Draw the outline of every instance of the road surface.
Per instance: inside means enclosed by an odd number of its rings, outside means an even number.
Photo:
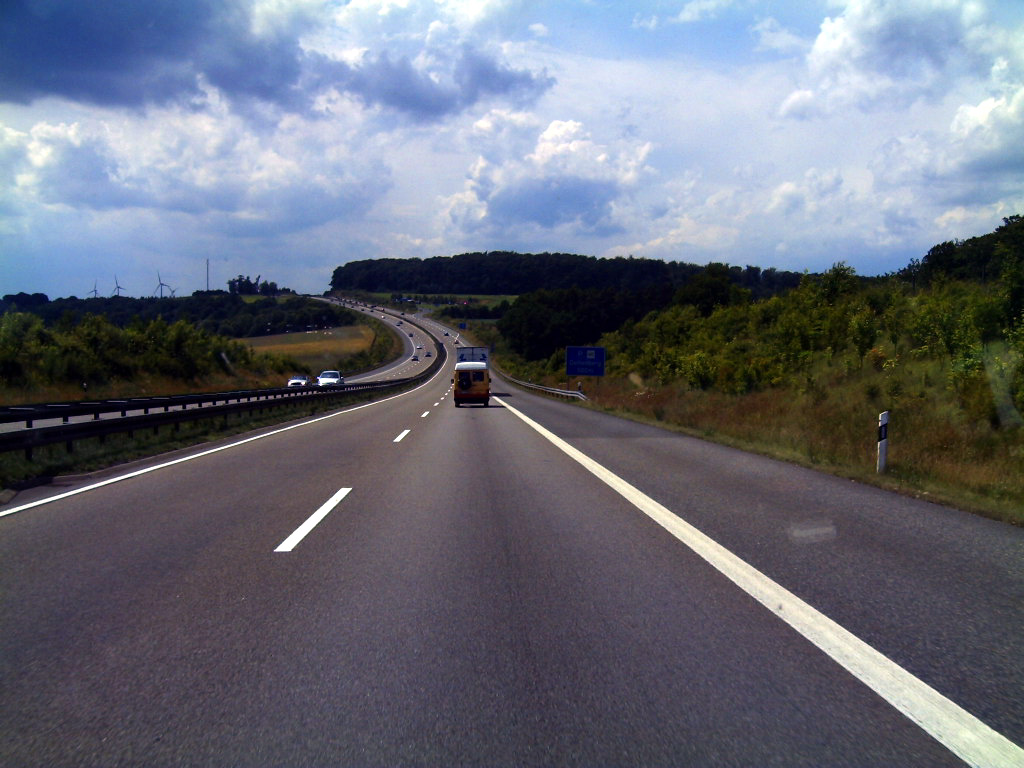
[[[496,379],[491,407],[453,408],[448,371],[404,395],[20,494],[0,511],[0,765],[142,765],[489,765],[1021,765],[1024,728],[1024,530],[515,390]]]

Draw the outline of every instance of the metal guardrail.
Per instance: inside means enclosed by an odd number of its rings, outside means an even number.
[[[70,453],[76,441],[92,438],[104,439],[110,435],[128,433],[131,437],[135,432],[150,429],[157,433],[160,427],[172,425],[176,428],[184,422],[227,418],[231,414],[260,411],[283,407],[316,403],[328,404],[354,391],[363,390],[396,388],[410,383],[411,379],[402,379],[375,385],[355,385],[335,388],[325,392],[291,392],[292,397],[283,396],[273,397],[268,394],[274,390],[263,390],[264,396],[248,398],[244,397],[216,405],[189,408],[182,403],[185,398],[175,399],[177,409],[171,409],[171,398],[164,398],[167,408],[155,398],[146,400],[149,406],[144,413],[116,418],[90,420],[44,427],[22,429],[0,433],[0,453],[24,450],[27,460],[32,461],[34,449],[64,443]]]
[[[574,390],[566,390],[548,387],[518,380],[508,376],[502,376],[507,380],[519,386],[530,389],[541,391],[558,396],[587,401],[588,399],[582,392]]]
[[[70,452],[75,441],[90,438],[102,439],[110,435],[151,429],[157,432],[161,426],[214,418],[227,418],[230,414],[314,403],[328,404],[355,392],[388,390],[407,386],[433,375],[446,362],[447,352],[443,344],[436,343],[437,355],[429,366],[414,376],[388,381],[357,383],[324,389],[315,387],[297,387],[158,397],[0,407],[0,423],[26,422],[26,428],[0,433],[0,453],[23,450],[30,461],[34,449],[64,442]],[[44,427],[32,427],[34,421],[62,418],[63,424]],[[90,420],[70,424],[71,416],[93,416]],[[102,415],[115,413],[120,417],[103,419]],[[128,415],[129,411],[143,410],[142,414]]]
[[[91,416],[95,421],[107,414],[119,413],[121,417],[127,417],[128,412],[141,410],[146,416],[152,411],[161,410],[166,413],[172,409],[186,409],[192,406],[200,408],[224,403],[284,398],[296,398],[308,393],[325,392],[312,387],[293,387],[255,390],[244,390],[199,394],[128,398],[90,401],[76,401],[0,407],[0,423],[24,422],[26,429],[31,429],[36,421],[60,418],[66,425],[73,416]]]

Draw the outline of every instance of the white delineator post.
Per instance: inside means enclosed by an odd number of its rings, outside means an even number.
[[[887,431],[890,411],[886,411],[879,414],[878,421],[878,434],[876,470],[879,475],[886,472],[888,438]]]

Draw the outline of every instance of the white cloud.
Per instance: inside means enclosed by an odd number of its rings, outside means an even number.
[[[823,112],[814,92],[807,89],[800,89],[789,94],[780,106],[778,112],[780,117],[786,118],[807,119],[822,115]]]
[[[839,15],[825,19],[807,57],[808,74],[814,85],[813,89],[803,88],[802,93],[816,93],[822,101],[821,108],[835,111],[851,105],[864,109],[905,106],[920,98],[941,99],[960,78],[981,76],[990,57],[985,51],[999,35],[986,25],[980,3],[957,0],[907,0],[897,3],[880,0],[848,0]]]
[[[959,210],[965,206],[988,210],[1000,200],[1003,207],[1021,204],[1024,197],[1024,85],[1016,90],[959,107],[946,130],[930,130],[893,138],[884,145],[874,166],[877,177],[890,185],[908,188],[928,188],[941,209]],[[946,223],[955,220],[943,215],[936,218]]]
[[[721,10],[734,4],[734,0],[689,0],[684,6],[676,17],[676,20],[682,23],[691,23],[703,20],[714,16]]]
[[[701,263],[712,254],[728,254],[736,244],[740,233],[739,228],[698,219],[688,214],[684,214],[675,219],[672,227],[663,234],[645,242],[640,242],[624,246],[617,246],[609,251],[608,255],[620,255],[624,253],[655,258],[681,258]]]
[[[786,54],[807,52],[810,46],[809,42],[791,31],[783,28],[779,22],[772,17],[767,17],[757,22],[751,29],[758,38],[758,50],[773,51]]]
[[[646,170],[645,161],[651,149],[650,144],[624,141],[598,144],[579,121],[554,120],[537,134],[535,125],[519,116],[515,129],[534,128],[535,143],[528,154],[517,156],[491,154],[500,161],[497,165],[480,156],[471,167],[463,190],[448,197],[444,215],[458,238],[458,230],[471,234],[482,230],[504,237],[518,228],[590,232],[613,231],[620,227],[615,215],[617,201],[635,185]],[[486,140],[489,148],[494,137],[503,133],[516,116],[492,114],[477,123],[476,137]]]
[[[803,179],[799,182],[786,181],[776,187],[772,192],[767,208],[769,212],[780,212],[788,216],[796,214],[815,214],[824,208],[839,204],[836,198],[843,185],[841,174],[835,169],[823,172],[812,167],[805,174]]]
[[[951,134],[961,145],[965,163],[971,166],[995,167],[999,165],[1016,173],[1024,173],[1024,84],[1016,90],[986,99],[976,105],[964,105],[959,108],[951,126]]]

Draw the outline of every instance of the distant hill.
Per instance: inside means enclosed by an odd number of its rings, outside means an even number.
[[[915,259],[905,268],[899,272],[899,276],[909,281],[927,284],[939,277],[980,282],[991,282],[1003,279],[1007,271],[1024,271],[1024,218],[1020,214],[1003,218],[1003,224],[991,233],[963,240],[948,241],[934,246],[921,260]]]

